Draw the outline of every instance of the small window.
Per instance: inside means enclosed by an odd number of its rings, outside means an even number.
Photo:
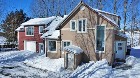
[[[63,50],[64,52],[64,47],[71,45],[71,42],[69,41],[63,41]]]
[[[56,51],[56,41],[48,41],[48,51]]]
[[[87,20],[85,19],[81,19],[79,20],[78,21],[78,31],[76,32],[81,33],[86,33],[87,31]]]
[[[96,50],[99,51],[104,51],[105,49],[105,26],[97,26],[96,33]]]
[[[30,27],[25,27],[26,31],[26,35],[29,36],[33,36],[34,34],[34,27],[32,26],[28,26]]]
[[[39,34],[43,34],[43,29],[44,27],[43,26],[39,26]]]
[[[76,31],[76,20],[71,20],[70,23],[70,31]]]

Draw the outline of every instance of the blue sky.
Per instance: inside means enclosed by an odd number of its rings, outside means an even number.
[[[13,11],[17,9],[17,10],[22,9],[23,9],[24,12],[29,16],[31,16],[30,9],[30,5],[32,1],[33,0],[6,0],[6,2],[4,3],[6,3],[5,7],[7,8],[6,11],[7,12]]]

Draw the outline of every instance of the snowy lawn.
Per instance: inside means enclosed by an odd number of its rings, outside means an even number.
[[[26,59],[24,63],[29,66],[36,67],[34,68],[39,68],[43,70],[47,70],[55,72],[62,72],[60,71],[64,70],[64,58],[55,59],[51,59],[45,56],[46,55],[41,55],[43,56],[40,56],[33,58],[29,60],[27,58],[27,61]]]
[[[118,68],[112,68],[112,67],[108,65],[108,63],[105,59],[95,62],[91,61],[80,66],[75,70],[73,71],[69,71],[64,69],[64,60],[63,58],[57,59],[50,59],[44,55],[41,55],[33,52],[25,51],[17,51],[1,52],[0,55],[0,78],[140,78],[140,58],[138,58],[140,54],[140,47],[135,47],[132,49],[131,56],[127,57],[126,59],[126,63],[120,67]]]
[[[55,70],[57,70],[57,68],[60,68],[60,70],[62,66],[63,60],[64,59],[52,60],[44,56],[37,53],[26,51],[8,51],[10,52],[6,51],[8,52],[1,52],[0,55],[0,78],[64,78],[68,77],[71,73],[70,71],[64,70],[60,72],[62,73],[55,71],[56,72],[52,72]],[[42,66],[45,65],[51,67],[48,69],[46,69],[48,67]],[[48,65],[53,65],[53,64],[57,66],[51,66],[54,68],[50,68],[52,67]],[[48,71],[50,70],[49,69],[52,70],[53,71]],[[29,64],[29,61],[32,62],[30,63]],[[32,65],[32,64],[36,64],[34,65]],[[30,65],[31,63],[31,65],[30,67]],[[28,62],[28,65],[27,63]]]

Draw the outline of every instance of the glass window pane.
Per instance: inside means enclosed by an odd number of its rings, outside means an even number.
[[[79,21],[79,28],[78,26],[79,29],[77,30],[81,31],[82,29],[82,21]]]
[[[49,51],[56,51],[56,41],[49,41]]]
[[[66,42],[63,43],[64,45],[65,48],[67,46],[66,43]]]
[[[39,28],[39,32],[42,33],[43,33],[43,26],[40,26]]]
[[[70,42],[67,42],[67,46],[71,45],[70,44]]]
[[[72,25],[72,30],[75,30],[75,22],[73,20]]]
[[[85,20],[83,20],[83,31],[85,31]]]
[[[97,26],[97,29],[96,38],[97,36],[96,40],[97,38],[96,44],[97,42],[96,47],[96,49],[99,51],[104,51],[104,45],[105,47],[104,40],[104,28],[106,27],[102,26]]]

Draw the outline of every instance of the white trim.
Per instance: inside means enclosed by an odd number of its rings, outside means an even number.
[[[70,28],[63,28],[60,30],[70,30]]]
[[[34,26],[27,26],[29,27],[33,27],[33,35],[27,35],[26,30],[27,27],[25,27],[25,36],[34,36]]]
[[[81,18],[77,20],[77,33],[87,33],[87,18]],[[82,21],[82,26],[81,31],[79,31],[79,21]],[[83,20],[85,20],[85,31],[83,31]]]
[[[77,25],[76,20],[70,20],[70,31],[76,31],[77,29]],[[72,29],[72,22],[75,22],[75,30]]]
[[[95,30],[95,28],[87,28],[87,30]]]
[[[64,46],[63,48],[63,42],[70,42],[70,45],[72,45],[72,41],[70,40],[62,40],[61,43],[62,43],[61,48],[62,54],[64,54],[64,49],[63,51]]]
[[[39,34],[44,34],[42,33],[44,32],[40,33],[40,31],[41,27],[43,27],[44,30],[44,26],[40,26],[39,27]]]
[[[48,40],[47,45],[48,43],[47,47],[48,51],[46,52],[57,53],[57,40]],[[56,51],[50,51],[49,48],[49,41],[55,41],[56,43]]]
[[[96,25],[95,28],[95,45],[96,43],[95,48],[95,52],[98,53],[105,53],[106,49],[106,24],[102,24],[100,25]],[[96,50],[97,40],[97,33],[96,35],[97,30],[97,26],[104,26],[105,27],[104,32],[104,51],[98,51]]]

